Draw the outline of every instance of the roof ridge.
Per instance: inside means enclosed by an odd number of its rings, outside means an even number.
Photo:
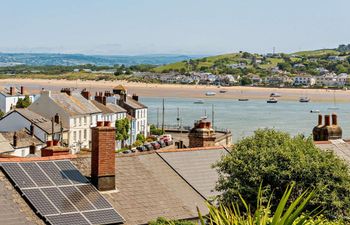
[[[196,151],[213,150],[221,149],[225,149],[225,147],[221,145],[219,146],[214,146],[202,147],[190,148],[174,149],[161,149],[156,151],[156,152],[161,153],[175,152],[179,152]]]

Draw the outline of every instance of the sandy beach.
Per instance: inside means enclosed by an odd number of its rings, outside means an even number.
[[[112,90],[113,87],[120,84],[125,86],[128,90],[129,95],[135,93],[142,97],[167,97],[190,98],[203,99],[207,98],[220,99],[233,99],[235,100],[239,98],[258,99],[268,99],[269,95],[274,92],[281,94],[280,100],[293,101],[298,101],[301,96],[307,96],[314,102],[333,102],[335,98],[336,102],[350,102],[350,91],[341,90],[311,89],[283,88],[242,87],[241,86],[227,87],[223,87],[196,85],[162,84],[158,84],[136,83],[124,81],[84,81],[78,80],[74,81],[66,80],[52,80],[30,79],[4,79],[0,81],[0,87],[3,88],[11,86],[17,86],[24,85],[29,91],[37,93],[43,88],[48,90],[57,91],[66,87],[81,89],[86,88],[92,92],[108,90]],[[216,96],[206,96],[205,93],[209,91],[215,92]],[[220,93],[221,90],[225,90],[225,93]]]

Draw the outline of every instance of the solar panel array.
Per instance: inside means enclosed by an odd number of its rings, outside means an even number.
[[[115,224],[123,223],[123,218],[116,212],[112,206],[97,190],[76,168],[70,161],[64,160],[58,161],[41,161],[35,162],[5,163],[1,163],[2,169],[12,181],[19,189],[25,197],[35,209],[38,214],[45,218],[47,222],[53,225],[74,225]]]

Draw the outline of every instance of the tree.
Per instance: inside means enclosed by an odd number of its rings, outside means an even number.
[[[163,130],[158,128],[154,125],[152,124],[150,127],[150,134],[155,135],[160,135],[164,134],[164,131]]]
[[[241,78],[240,83],[242,86],[251,85],[252,83],[251,79],[245,76],[246,77],[242,77],[242,80]]]
[[[346,216],[350,216],[350,181],[349,168],[346,163],[335,156],[332,152],[319,150],[314,144],[311,138],[306,138],[300,135],[292,138],[289,134],[269,129],[255,131],[254,135],[243,139],[232,149],[231,153],[222,158],[216,165],[220,175],[217,190],[224,192],[218,199],[225,204],[229,204],[243,196],[247,202],[253,206],[258,195],[257,191],[260,184],[266,188],[267,194],[272,194],[272,205],[276,206],[277,202],[283,195],[283,190],[292,182],[296,183],[291,199],[296,199],[299,194],[313,187],[317,191],[315,196],[310,202],[310,209],[314,209],[319,206],[325,209],[324,213],[329,215]]]
[[[142,142],[143,144],[146,140],[146,139],[142,133],[138,133],[140,134],[137,134],[136,140]]]
[[[26,108],[31,105],[31,101],[28,95],[26,95],[25,98],[21,99],[18,99],[17,103],[16,104],[16,108]]]
[[[2,118],[3,117],[5,113],[1,110],[0,111],[0,118]]]
[[[125,119],[118,120],[115,122],[116,132],[116,140],[122,141],[121,142],[122,147],[125,147],[125,142],[129,137],[130,123],[128,119],[127,118],[123,118]]]

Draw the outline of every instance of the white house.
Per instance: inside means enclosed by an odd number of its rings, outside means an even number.
[[[294,77],[294,85],[298,86],[299,85],[308,86],[312,86],[316,84],[316,80],[313,76],[309,75],[304,75],[302,76],[298,76]]]
[[[79,93],[70,91],[69,89],[63,89],[60,93],[54,94],[49,91],[42,91],[41,95],[28,109],[48,118],[51,118],[57,114],[60,116],[63,126],[69,129],[68,138],[68,147],[72,149],[72,153],[76,153],[82,148],[89,148],[91,143],[91,133],[90,128],[96,126],[96,122],[101,118],[102,112],[93,104]]]
[[[56,115],[51,119],[46,118],[30,110],[26,109],[16,109],[11,111],[3,117],[0,121],[0,132],[13,132],[19,130],[25,129],[31,132],[33,132],[34,136],[38,138],[41,142],[45,142],[53,139],[52,138],[53,135],[55,141],[56,140],[63,141],[63,144],[68,144],[68,129],[60,125],[60,119],[58,115]]]
[[[336,75],[335,73],[329,73],[319,76],[316,77],[316,84],[320,86],[337,86],[337,82]]]
[[[336,81],[338,86],[343,86],[347,84],[348,84],[349,79],[350,77],[349,75],[345,73],[340,73],[342,74],[338,74],[336,77]]]
[[[25,98],[26,95],[28,95],[32,103],[33,102],[35,101],[35,95],[31,94],[27,94],[23,86],[21,86],[19,90],[15,87],[12,87],[12,86],[8,89],[4,89],[4,90],[0,92],[0,110],[5,113],[9,112],[9,111],[15,107],[19,99],[21,99]]]

